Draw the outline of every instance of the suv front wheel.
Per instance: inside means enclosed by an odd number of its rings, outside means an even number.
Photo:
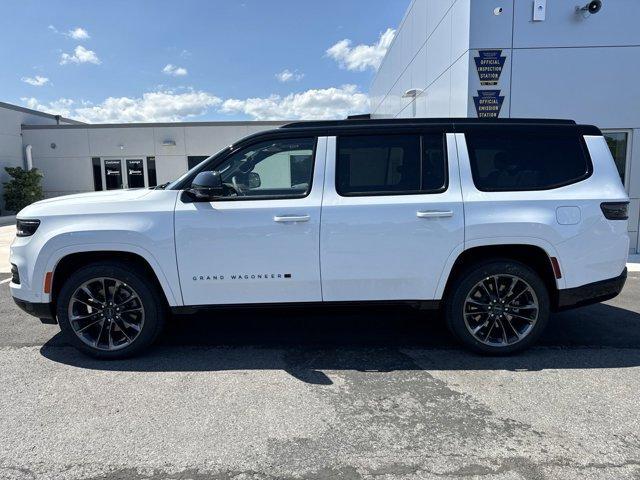
[[[57,318],[61,328],[70,343],[85,353],[98,358],[109,359],[124,358],[138,353],[150,345],[162,330],[165,318],[165,310],[153,282],[148,279],[143,272],[129,265],[114,261],[105,261],[85,266],[72,273],[62,286],[57,301]]]
[[[448,327],[457,339],[472,350],[480,353],[500,355],[513,353],[524,350],[536,341],[548,323],[550,308],[549,293],[543,281],[535,271],[520,262],[508,260],[494,260],[470,267],[455,280],[449,300],[446,305],[446,315]]]

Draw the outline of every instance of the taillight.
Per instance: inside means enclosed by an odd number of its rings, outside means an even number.
[[[602,202],[601,205],[601,209],[605,217],[610,220],[628,220],[628,208],[629,202]]]

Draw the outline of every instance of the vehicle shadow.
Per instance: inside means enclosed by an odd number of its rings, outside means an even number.
[[[537,347],[518,355],[507,357],[487,357],[466,352],[453,341],[440,317],[434,313],[422,312],[405,307],[277,309],[224,309],[197,315],[175,317],[156,346],[143,356],[125,360],[99,361],[85,356],[68,346],[58,333],[41,348],[42,355],[50,360],[81,368],[111,371],[169,372],[280,369],[307,383],[325,385],[333,383],[324,371],[351,370],[365,372],[384,372],[414,370],[528,370],[590,368],[616,368],[640,366],[640,313],[607,304],[599,304],[572,311],[555,314]]]

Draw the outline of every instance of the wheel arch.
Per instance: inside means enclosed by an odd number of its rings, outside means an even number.
[[[547,287],[550,295],[551,305],[555,305],[557,301],[558,290],[563,286],[562,278],[556,278],[551,258],[557,258],[553,251],[535,243],[503,243],[499,244],[488,244],[472,246],[456,253],[446,274],[440,281],[439,290],[442,299],[446,301],[447,296],[455,279],[459,275],[468,267],[491,259],[504,259],[517,261],[533,269],[541,278]]]
[[[72,272],[85,265],[99,261],[115,261],[130,265],[134,265],[147,275],[156,285],[163,294],[163,300],[170,306],[180,305],[172,288],[159,265],[153,257],[142,252],[131,249],[118,248],[114,246],[104,247],[100,248],[58,252],[49,260],[47,270],[53,272],[50,299],[54,305],[64,281]]]

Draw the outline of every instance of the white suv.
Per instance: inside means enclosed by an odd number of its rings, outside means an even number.
[[[551,311],[609,299],[620,293],[626,279],[628,199],[603,136],[597,128],[560,120],[355,120],[296,123],[248,137],[214,155],[172,183],[157,188],[80,194],[40,201],[19,212],[17,237],[11,248],[12,294],[18,306],[47,322],[57,322],[73,344],[86,353],[106,359],[135,354],[155,341],[169,313],[223,305],[359,302],[407,302],[443,310],[452,333],[464,344],[477,352],[500,354],[522,350],[540,337]]]

